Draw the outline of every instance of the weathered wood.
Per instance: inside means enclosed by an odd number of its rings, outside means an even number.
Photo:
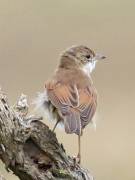
[[[22,180],[44,180],[49,179],[53,180],[62,179],[73,180],[71,179],[78,180],[93,180],[93,178],[87,170],[83,168],[79,165],[75,163],[74,159],[66,155],[65,149],[62,144],[59,144],[57,139],[56,134],[51,131],[48,126],[41,122],[42,117],[36,117],[32,116],[27,118],[28,106],[26,96],[22,95],[18,101],[16,107],[10,107],[8,102],[7,97],[4,92],[0,92],[0,158],[4,163],[7,170],[11,170]]]

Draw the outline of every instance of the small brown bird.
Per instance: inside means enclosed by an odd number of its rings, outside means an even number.
[[[56,123],[53,130],[54,131],[56,127],[59,122],[63,123],[65,130],[65,132],[70,134],[74,133],[78,135],[78,147],[79,151],[78,154],[79,164],[81,160],[81,153],[80,138],[82,134],[83,129],[92,121],[92,118],[95,113],[97,105],[97,93],[92,81],[90,75],[92,71],[95,67],[97,61],[106,58],[104,56],[97,54],[92,50],[85,46],[81,45],[79,46],[75,46],[68,49],[61,55],[59,65],[52,78],[45,83],[45,90],[44,94],[40,96],[37,102],[38,105],[43,107],[46,115],[51,119],[56,120]]]

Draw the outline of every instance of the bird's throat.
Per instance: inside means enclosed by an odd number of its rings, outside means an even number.
[[[90,73],[94,70],[96,65],[96,61],[93,61],[91,64],[91,62],[87,64],[83,67],[83,71],[89,76],[90,76]]]

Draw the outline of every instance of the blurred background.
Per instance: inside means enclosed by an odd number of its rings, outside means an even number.
[[[96,69],[92,75],[94,83],[99,95],[98,102],[98,109],[95,118],[97,122],[97,128],[95,132],[89,125],[85,130],[82,139],[82,163],[84,167],[89,169],[95,177],[96,180],[135,180],[135,121],[134,117],[135,99],[135,13],[135,0],[104,0],[100,1],[96,0],[43,0],[0,0],[0,84],[2,88],[8,95],[11,104],[13,105],[22,92],[28,95],[29,103],[36,96],[36,92],[43,91],[44,83],[53,72],[58,63],[60,53],[66,48],[75,45],[84,44],[107,56],[108,57],[106,61],[98,63]],[[77,136],[73,135],[66,135],[64,131],[57,129],[56,131],[59,141],[64,144],[68,154],[72,155],[76,155],[77,151]],[[9,180],[17,180],[18,178],[6,172],[2,163],[0,163],[0,172]],[[51,124],[48,125],[52,128]]]

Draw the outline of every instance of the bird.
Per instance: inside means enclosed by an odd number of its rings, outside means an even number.
[[[73,46],[67,49],[61,54],[59,63],[55,71],[51,77],[46,81],[44,88],[44,93],[39,95],[37,102],[37,106],[42,108],[42,109],[48,118],[57,121],[52,131],[54,132],[56,127],[58,123],[62,123],[65,131],[68,134],[76,134],[78,137],[78,153],[76,159],[78,159],[78,164],[82,163],[81,162],[81,137],[83,133],[84,128],[91,122],[94,115],[96,111],[97,105],[97,92],[92,80],[91,75],[92,71],[95,69],[96,63],[100,60],[107,58],[99,53],[96,53],[91,49],[86,46],[82,45],[76,45],[78,46]]]

